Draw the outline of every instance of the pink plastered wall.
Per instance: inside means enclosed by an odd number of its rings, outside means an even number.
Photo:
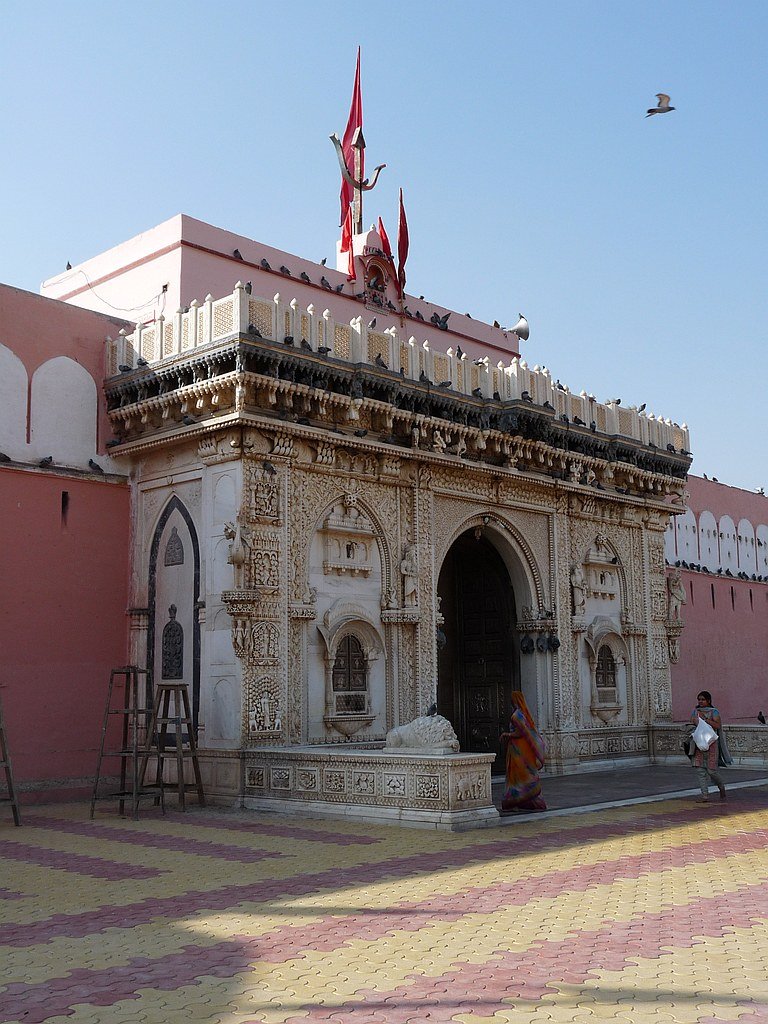
[[[105,368],[104,360],[105,340],[108,335],[114,338],[122,327],[131,327],[127,321],[42,297],[30,292],[0,284],[0,344],[10,349],[23,364],[29,380],[44,362],[58,356],[67,356],[82,366],[90,375],[100,390]],[[97,439],[99,452],[103,452],[105,441],[112,435],[103,402],[99,400]]]
[[[24,801],[66,793],[74,780],[94,775],[110,669],[125,663],[128,578],[129,492],[125,483],[84,479],[5,467],[0,473],[4,610],[0,623],[0,682],[14,773]]]
[[[254,295],[270,300],[278,291],[285,302],[295,298],[303,309],[312,303],[320,314],[326,307],[337,322],[344,323],[360,315],[368,321],[376,314],[379,331],[395,325],[403,337],[414,336],[419,344],[426,340],[438,352],[459,345],[471,358],[488,356],[492,363],[508,363],[517,350],[515,338],[490,325],[453,311],[447,331],[439,331],[429,322],[433,313],[443,316],[448,308],[407,294],[406,305],[423,315],[423,321],[395,316],[384,310],[370,310],[353,296],[362,289],[362,281],[348,282],[344,273],[184,215],[179,215],[43,283],[41,293],[101,312],[121,311],[120,315],[137,322],[151,322],[161,313],[167,319],[194,300],[201,301],[209,294],[216,299],[232,292],[236,283],[251,281]],[[331,284],[331,290],[321,287],[322,276]],[[343,283],[345,294],[337,294],[334,289]],[[280,273],[282,265],[291,271],[290,276]],[[262,259],[269,264],[271,270],[262,269]],[[309,283],[301,279],[302,272],[310,278]]]
[[[689,601],[683,609],[684,629],[682,634],[680,660],[672,666],[673,712],[676,720],[687,720],[694,705],[697,690],[708,689],[727,722],[754,723],[760,710],[768,714],[768,583],[738,578],[717,573],[715,564],[709,573],[680,568]],[[768,523],[768,498],[760,494],[691,475],[688,479],[689,509],[698,525],[702,513],[710,513],[718,524],[727,516],[737,525],[747,519],[756,531]],[[702,551],[682,552],[682,557],[697,564],[704,561]],[[668,557],[674,561],[681,553],[670,550]]]
[[[688,600],[683,610],[685,627],[682,633],[680,661],[672,666],[673,714],[676,721],[687,720],[694,706],[697,691],[709,689],[726,722],[753,724],[760,709],[768,715],[768,585],[680,570]]]

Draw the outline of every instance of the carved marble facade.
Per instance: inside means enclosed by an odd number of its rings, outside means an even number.
[[[389,731],[424,713],[437,696],[437,644],[442,623],[436,592],[441,567],[454,541],[467,533],[489,540],[505,566],[514,596],[520,685],[549,742],[551,770],[564,770],[597,758],[647,758],[649,729],[670,719],[670,665],[680,640],[680,609],[665,578],[664,534],[688,460],[583,432],[578,459],[560,437],[558,424],[520,401],[502,402],[493,416],[477,398],[446,397],[430,409],[425,388],[381,372],[334,371],[333,390],[318,383],[328,368],[317,356],[237,336],[218,347],[200,401],[217,415],[187,426],[141,416],[148,391],[129,391],[122,380],[110,390],[111,415],[125,453],[133,457],[138,521],[133,551],[133,606],[153,609],[158,668],[164,654],[185,674],[192,657],[193,617],[199,627],[199,715],[202,749],[241,751],[246,766],[243,793],[306,793],[332,800],[353,790],[367,801],[397,797],[397,772],[312,766],[309,760],[280,762],[279,752],[348,747],[380,749]],[[148,599],[152,547],[169,582],[178,577],[189,592],[179,598],[165,582],[154,607]],[[406,774],[405,789],[427,803],[444,783]],[[185,638],[162,648],[161,634],[174,604]],[[186,359],[180,354],[163,401],[166,405]],[[479,787],[467,775],[462,801]],[[164,512],[173,501],[179,506],[170,519]]]

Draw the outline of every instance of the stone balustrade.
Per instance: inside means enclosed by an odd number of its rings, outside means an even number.
[[[334,320],[328,308],[321,311],[311,303],[306,307],[278,292],[271,299],[254,296],[239,281],[231,294],[215,300],[210,294],[167,318],[161,315],[151,324],[139,324],[131,335],[122,330],[117,339],[106,339],[106,376],[110,378],[141,366],[172,363],[240,335],[278,344],[290,343],[332,359],[386,369],[412,381],[474,397],[502,402],[520,400],[551,408],[558,420],[601,433],[634,439],[646,445],[688,451],[690,442],[687,426],[615,403],[601,403],[584,391],[577,395],[552,377],[547,368],[529,367],[525,360],[515,357],[507,364],[472,358],[449,347],[444,353],[433,348],[428,338],[420,342],[414,335],[406,336],[395,326],[382,330],[371,330],[360,315],[345,323]]]

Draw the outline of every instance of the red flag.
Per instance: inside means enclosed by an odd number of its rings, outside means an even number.
[[[346,165],[351,174],[354,173],[354,166],[352,140],[357,129],[362,129],[363,115],[360,79],[360,47],[358,47],[357,63],[350,110],[347,124],[342,141],[342,149]],[[350,207],[353,198],[351,185],[342,178],[340,195],[341,213],[340,225],[344,223],[347,211]],[[360,178],[364,179],[364,149],[361,154]]]
[[[381,218],[379,216],[378,225],[378,231],[382,241],[383,250],[387,265],[388,272],[392,278],[399,292],[399,286],[396,268],[389,240]]]
[[[378,223],[378,232],[382,241],[383,251],[385,255],[389,260],[393,259],[392,251],[388,237],[381,218],[379,216]]]
[[[340,251],[345,252],[351,249],[352,235],[352,211],[350,206],[348,208],[342,224],[342,230],[340,246]]]
[[[401,297],[404,293],[406,279],[405,270],[405,265],[407,258],[409,246],[409,241],[407,221],[403,201],[403,192],[400,188],[399,205],[398,242],[398,281]]]
[[[348,251],[349,255],[348,264],[348,280],[352,280],[356,278],[352,239],[352,209],[350,205],[347,210],[347,213],[342,226],[342,233],[340,247],[340,252]]]

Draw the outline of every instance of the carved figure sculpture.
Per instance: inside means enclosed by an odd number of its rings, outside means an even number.
[[[454,753],[459,751],[459,741],[449,721],[439,714],[419,717],[408,723],[390,730],[386,738],[385,750],[407,749],[412,751],[416,749],[427,750],[432,753]]]
[[[681,607],[687,603],[687,599],[684,586],[679,570],[675,570],[667,579],[668,599],[668,617],[669,621],[681,621]]]
[[[584,614],[586,602],[586,582],[582,566],[579,564],[573,564],[570,575],[573,601],[573,615],[580,616]]]
[[[403,560],[401,561],[400,568],[403,579],[403,591],[404,595],[403,602],[405,607],[413,607],[417,605],[418,601],[418,566],[416,558],[416,550],[415,545],[410,544],[405,548]]]

